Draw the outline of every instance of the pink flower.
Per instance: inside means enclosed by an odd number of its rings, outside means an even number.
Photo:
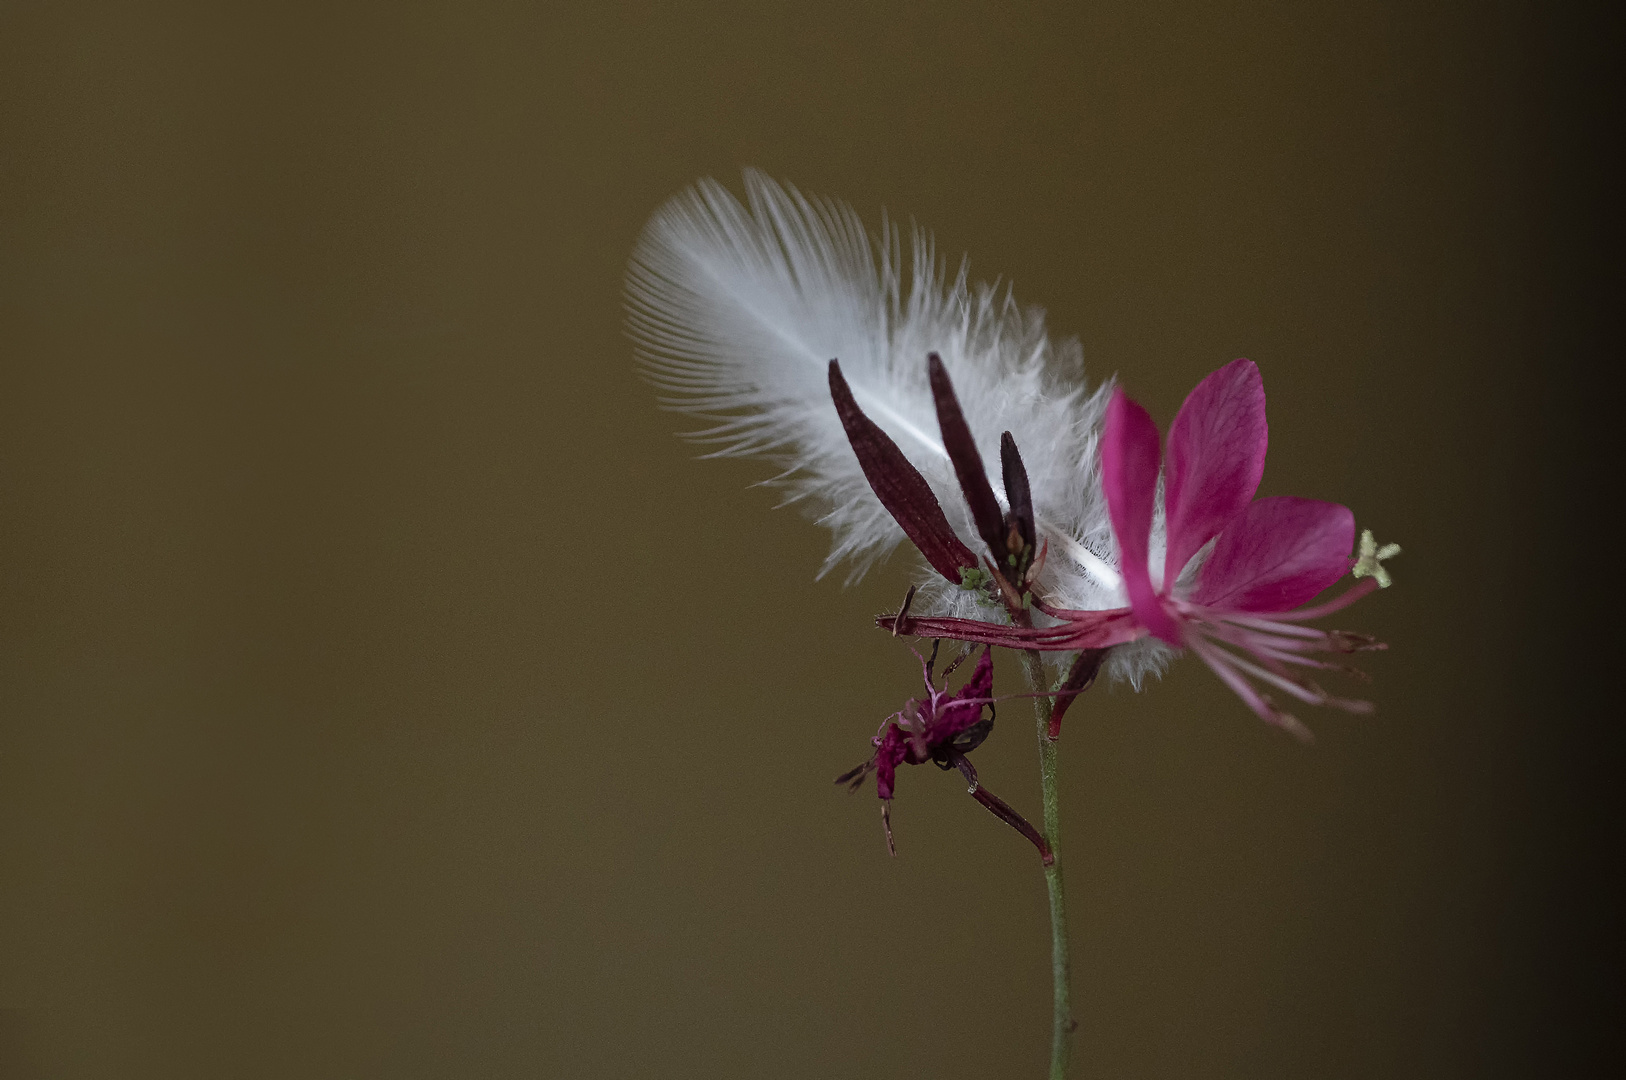
[[[1258,684],[1305,702],[1365,713],[1370,703],[1335,698],[1293,668],[1354,670],[1311,655],[1384,648],[1366,636],[1306,628],[1302,622],[1343,608],[1379,586],[1372,570],[1350,558],[1355,538],[1353,514],[1343,505],[1294,497],[1253,498],[1263,471],[1268,437],[1262,381],[1253,362],[1241,358],[1209,375],[1188,396],[1170,428],[1165,462],[1156,426],[1144,409],[1118,389],[1107,410],[1100,446],[1101,472],[1128,607],[1083,612],[1035,605],[1060,623],[1049,627],[1002,626],[958,619],[882,619],[880,625],[902,632],[1022,648],[1063,651],[1112,647],[1148,635],[1198,654],[1260,717],[1305,737],[1308,733],[1294,717],[1280,710]],[[1369,577],[1330,602],[1309,609],[1300,607],[1354,568]],[[1160,470],[1163,477],[1166,546],[1160,564],[1153,561],[1152,534]]]

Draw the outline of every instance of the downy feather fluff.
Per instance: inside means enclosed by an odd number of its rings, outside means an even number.
[[[928,235],[913,228],[907,267],[895,225],[872,237],[847,205],[808,197],[755,171],[746,171],[744,205],[719,183],[705,179],[655,213],[635,249],[627,281],[629,324],[645,374],[663,394],[663,405],[702,418],[709,425],[688,436],[713,446],[712,456],[763,456],[781,470],[770,482],[811,511],[834,535],[821,575],[847,560],[853,581],[904,538],[901,530],[876,499],[857,462],[829,397],[826,366],[836,357],[864,412],[885,429],[931,484],[956,531],[973,550],[982,550],[939,434],[927,377],[926,355],[936,350],[946,366],[998,493],[999,435],[1012,432],[1028,470],[1040,534],[1050,549],[1038,590],[1055,606],[1095,609],[1124,604],[1096,457],[1096,442],[1111,383],[1087,389],[1077,340],[1051,341],[1040,309],[1019,307],[1008,289],[968,283],[965,264],[950,278]],[[943,580],[922,563],[915,611],[1005,621],[1002,612]],[[1157,644],[1115,648],[1109,671],[1138,685],[1144,672],[1162,669],[1169,651]]]

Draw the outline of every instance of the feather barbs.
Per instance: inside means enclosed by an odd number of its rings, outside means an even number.
[[[967,423],[985,459],[998,461],[1003,430],[1042,452],[1031,477],[1035,516],[1075,567],[1084,566],[1077,588],[1064,588],[1069,603],[1084,607],[1114,572],[1088,545],[1109,534],[1099,494],[1081,484],[1079,464],[1089,458],[1106,397],[1084,390],[1077,342],[1055,343],[1047,336],[1041,311],[1019,307],[1008,290],[970,284],[964,264],[951,276],[926,232],[912,231],[907,258],[896,226],[872,235],[850,207],[781,186],[757,171],[745,172],[743,202],[714,180],[703,181],[656,212],[636,247],[627,282],[629,325],[646,376],[662,393],[664,406],[705,420],[709,425],[689,434],[717,456],[759,456],[774,462],[787,500],[816,506],[835,539],[823,571],[851,559],[854,578],[894,547],[904,534],[874,499],[830,401],[826,368],[838,358],[857,405],[896,440],[940,497],[959,489],[939,432],[924,357],[935,351],[964,396]],[[953,513],[952,525],[973,543],[978,532],[964,513]]]

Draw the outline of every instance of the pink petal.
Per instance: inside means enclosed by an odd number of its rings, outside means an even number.
[[[1118,389],[1108,406],[1100,446],[1102,477],[1125,587],[1136,617],[1154,634],[1172,644],[1179,645],[1179,629],[1163,609],[1152,586],[1149,573],[1149,540],[1160,460],[1159,436],[1156,426],[1144,409]]]
[[[1251,502],[1262,476],[1268,440],[1265,396],[1257,367],[1249,360],[1239,359],[1205,377],[1186,399],[1170,429],[1165,484],[1167,543],[1164,582],[1168,589],[1191,557]]]
[[[1191,602],[1202,606],[1237,611],[1266,613],[1286,611],[1309,600],[1348,573],[1354,540],[1353,512],[1340,504],[1286,496],[1261,499],[1251,504],[1222,531],[1203,569]]]

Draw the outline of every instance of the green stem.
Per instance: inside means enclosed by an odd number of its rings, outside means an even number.
[[[1069,947],[1059,834],[1060,826],[1059,798],[1057,778],[1058,741],[1050,736],[1050,717],[1058,699],[1035,697],[1043,808],[1043,832],[1053,857],[1044,870],[1048,893],[1052,932],[1053,1024],[1049,1080],[1062,1080],[1066,1075],[1071,1049],[1071,1036],[1076,1026],[1071,1016],[1069,1004]],[[1039,653],[1025,650],[1022,655],[1029,684],[1036,693],[1050,689]]]

